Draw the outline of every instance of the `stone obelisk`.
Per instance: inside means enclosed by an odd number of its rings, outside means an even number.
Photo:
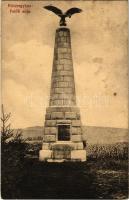
[[[39,159],[42,161],[55,162],[68,161],[86,161],[86,151],[83,146],[82,132],[80,114],[79,108],[76,105],[76,99],[75,86],[73,65],[72,58],[71,39],[70,35],[70,31],[68,28],[64,28],[60,27],[56,31],[54,53],[53,66],[51,80],[51,86],[49,106],[46,110],[44,129],[43,142],[42,149],[39,154]]]

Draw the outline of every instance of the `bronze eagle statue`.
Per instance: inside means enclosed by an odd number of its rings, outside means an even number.
[[[71,18],[71,17],[73,14],[82,12],[82,10],[78,8],[74,7],[69,9],[64,13],[63,14],[62,10],[54,6],[50,5],[46,6],[43,7],[48,10],[53,12],[61,18],[60,21],[60,26],[66,26],[66,22],[65,18],[67,17]]]

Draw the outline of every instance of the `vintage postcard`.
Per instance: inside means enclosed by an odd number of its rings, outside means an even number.
[[[80,0],[58,1],[44,0],[40,1],[36,0],[3,0],[1,4],[2,22],[2,90],[1,127],[1,199],[128,199],[128,63],[128,48],[127,44],[128,36],[128,2],[125,0]]]

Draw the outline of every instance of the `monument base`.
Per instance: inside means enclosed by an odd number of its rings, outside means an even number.
[[[58,155],[58,150],[57,152],[58,156],[55,158],[53,157],[54,153],[54,151],[52,150],[40,150],[39,155],[39,159],[40,161],[53,162],[59,162],[78,161],[82,162],[86,161],[86,150],[71,150],[71,153],[70,151],[68,158],[67,155],[65,159],[65,156],[63,159],[62,154],[65,152],[63,151],[61,152],[60,150]]]

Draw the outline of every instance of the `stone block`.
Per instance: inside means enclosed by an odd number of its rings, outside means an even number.
[[[62,80],[67,81],[73,82],[74,81],[72,76],[64,76],[64,79]]]
[[[50,133],[53,134],[57,134],[57,128],[55,127],[50,127]]]
[[[58,100],[58,103],[57,101],[56,105],[61,106],[65,105],[63,104],[63,100]]]
[[[71,48],[67,48],[67,52],[70,53],[71,53]]]
[[[71,59],[71,54],[67,53],[63,53],[63,58],[66,59]]]
[[[75,135],[81,134],[81,128],[79,127],[72,127],[72,134]]]
[[[57,42],[61,42],[61,38],[59,36],[57,39]]]
[[[59,60],[64,58],[64,57],[63,53],[59,53],[61,54],[58,54],[58,58]]]
[[[57,134],[57,128],[55,127],[45,127],[44,130],[45,134]]]
[[[52,86],[54,88],[58,87],[58,82],[54,82]]]
[[[67,42],[63,41],[65,42],[61,41],[59,42],[58,43],[58,48],[65,48],[63,47],[68,48],[70,46],[68,44],[66,45],[63,44]]]
[[[64,162],[64,159],[47,159],[47,162],[52,163],[60,163]]]
[[[53,79],[57,76],[56,67],[55,65],[54,69],[55,68],[53,72],[52,73],[52,79]],[[57,65],[58,65],[58,64],[57,63]]]
[[[50,150],[40,150],[39,153],[39,160],[42,161],[46,161],[46,160],[51,158],[52,156],[52,151]]]
[[[73,66],[72,59],[70,59],[72,60],[68,59],[66,64],[69,65]]]
[[[49,150],[50,148],[50,143],[43,143],[42,148],[42,150]]]
[[[80,135],[72,135],[71,138],[72,141],[75,142],[81,142],[82,140],[82,136]]]
[[[56,112],[79,112],[79,108],[75,106],[76,107],[66,107],[68,106],[62,107],[57,107],[59,106],[55,107],[47,107],[46,110],[47,113]],[[62,93],[62,95],[63,95],[63,94]]]
[[[72,97],[72,100],[76,102],[76,96],[74,94]]]
[[[68,71],[61,70],[63,71],[59,71],[59,75],[62,76],[72,76],[73,75],[73,71],[70,71],[66,70]]]
[[[56,136],[54,135],[44,135],[43,140],[45,142],[55,142],[56,140]]]
[[[69,88],[71,87],[67,88],[62,88],[64,89],[64,93],[69,94],[73,94],[73,88]]]
[[[59,99],[58,98],[58,94],[53,94],[51,98],[51,100]]]
[[[45,126],[52,127],[52,126],[56,126],[56,120],[46,120],[45,122]]]
[[[69,82],[59,82],[59,87],[69,87]]]
[[[69,36],[70,38],[69,33],[70,32],[64,32],[64,36]]]
[[[74,149],[77,150],[83,150],[83,143],[81,142],[74,142]]]
[[[68,82],[67,82],[60,81],[55,83],[54,82],[53,87],[68,87],[68,83],[67,85]]]
[[[67,53],[68,51],[68,49],[66,48],[58,48],[58,53]]]
[[[57,105],[59,106],[63,106],[63,100],[58,100]]]
[[[61,70],[63,70],[63,65],[58,65],[57,64],[56,69],[60,71]]]
[[[69,44],[70,40],[70,37],[67,37],[66,39],[66,43],[67,41]]]
[[[65,106],[72,106],[73,104],[72,100],[70,99],[63,99],[62,101],[64,102],[62,103],[64,107]]]
[[[54,64],[53,68],[55,68],[56,65],[60,64],[60,60],[58,60],[54,59],[54,63],[53,66]],[[53,75],[53,74],[52,73],[52,75]]]
[[[44,130],[44,134],[50,134],[50,128],[49,127],[45,127]]]
[[[63,47],[70,47],[70,43],[66,42],[64,42],[63,45]]]
[[[71,104],[70,102],[69,106],[75,106],[76,104],[76,102],[72,100],[71,99]]]
[[[67,120],[63,119],[64,120],[57,120],[57,125],[60,124],[71,124],[71,120]]]
[[[66,151],[63,150],[59,151],[60,150],[55,150],[53,151],[52,152],[52,158],[55,159],[61,160],[62,159],[66,159],[66,160],[71,158],[71,151],[70,150],[68,151],[64,150]]]
[[[45,118],[46,120],[50,120],[51,118],[51,113],[46,113]]]
[[[68,87],[70,88],[56,87],[58,88],[54,88],[54,93],[57,94],[72,94],[73,92],[73,88]]]
[[[58,106],[62,106],[63,104],[63,100],[61,99],[59,100],[54,100],[54,105]]]
[[[71,111],[74,112],[79,113],[80,111],[80,109],[79,108],[75,106],[76,107],[71,107]]]
[[[72,60],[66,59],[60,59],[60,64],[65,64],[63,65],[67,64],[65,65],[70,64],[72,65]]]
[[[61,42],[67,42],[67,40],[65,36],[60,38],[61,40]]]
[[[76,127],[81,126],[81,121],[79,120],[72,120],[72,126],[76,126],[74,127],[78,126]]]
[[[52,82],[57,81],[64,81],[64,76],[55,76],[53,80],[52,81]]]
[[[72,107],[64,107],[64,111],[67,112],[71,112],[72,111]]]
[[[76,112],[65,112],[65,118],[68,119],[76,119]]]
[[[71,65],[67,64],[64,65],[64,70],[68,71],[72,71],[73,69]]]
[[[64,32],[63,31],[59,31],[58,35],[59,33],[59,36],[62,36],[64,35]],[[62,37],[58,37],[60,38]]]
[[[73,82],[69,82],[67,81],[68,82],[64,81],[66,82],[62,82],[62,87],[67,87],[74,88],[74,86]]]
[[[70,87],[74,89],[74,83],[72,82],[66,82],[68,83],[68,87]]]
[[[62,112],[52,112],[51,117],[53,119],[63,119],[64,117],[64,113]]]
[[[86,161],[86,151],[84,150],[74,150],[72,151],[71,152],[71,159],[75,160]]]
[[[63,88],[57,88],[59,87],[55,88],[54,92],[57,94],[64,93],[64,92]]]
[[[65,112],[67,111],[68,113],[70,111],[70,107],[64,107],[66,106],[62,107],[62,111]]]
[[[77,113],[77,119],[80,120],[80,113]]]
[[[63,102],[63,106],[71,106],[72,104],[71,100],[69,99],[64,99]]]
[[[73,100],[73,97],[74,95],[70,93],[70,94],[63,93],[65,94],[61,93],[63,94],[58,94],[58,99],[62,99]]]
[[[67,94],[58,94],[58,99],[68,99],[69,97],[69,95]]]
[[[46,112],[50,112],[48,113],[53,112],[63,111],[62,108],[63,107],[47,107],[46,110]]]
[[[56,100],[51,100],[50,105],[51,106],[56,106],[55,101]]]
[[[50,99],[52,99],[52,97],[55,91],[55,90],[52,86],[50,93]]]

